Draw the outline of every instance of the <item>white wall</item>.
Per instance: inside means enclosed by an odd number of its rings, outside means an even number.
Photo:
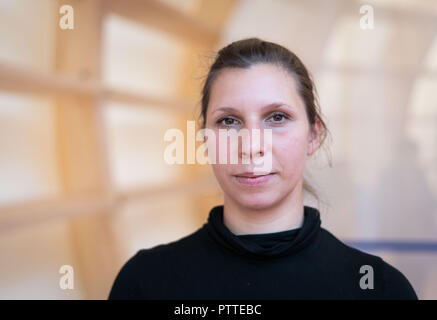
[[[417,1],[373,1],[375,28],[371,30],[360,29],[360,5],[368,2],[336,1],[285,1],[242,0],[233,14],[220,46],[245,37],[258,37],[284,45],[300,57],[314,76],[323,112],[333,139],[331,147],[333,167],[329,168],[322,153],[308,165],[308,172],[323,199],[328,203],[321,206],[323,226],[345,241],[376,241],[383,240],[406,241],[437,241],[437,109],[436,105],[437,83],[436,63],[437,9],[433,1],[423,1],[419,6]],[[416,252],[382,251],[377,253],[391,261],[410,279],[420,298],[437,298],[437,291],[434,285],[437,274],[437,252]],[[313,199],[307,198],[308,204],[316,205]]]

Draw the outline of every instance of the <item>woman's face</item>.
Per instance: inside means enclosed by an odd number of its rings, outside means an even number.
[[[259,209],[271,207],[291,194],[296,187],[301,189],[306,157],[311,155],[318,147],[318,135],[310,135],[310,128],[303,101],[298,93],[294,78],[282,68],[272,64],[257,64],[248,69],[236,68],[227,68],[222,70],[213,83],[207,113],[205,127],[214,131],[216,138],[216,164],[212,164],[214,173],[224,193],[225,197],[244,207],[255,209]],[[234,129],[238,131],[244,128],[248,130],[251,138],[251,143],[243,139],[238,139],[238,164],[230,164],[229,159],[229,154],[234,148],[229,139],[219,139],[219,129]],[[260,174],[253,169],[262,165],[254,165],[253,160],[245,165],[241,158],[246,155],[252,159],[257,156],[259,160],[267,159],[271,155],[271,165],[266,173],[270,174],[255,178],[241,176],[246,173]],[[224,164],[219,163],[220,144],[224,144],[228,154],[228,161]],[[265,129],[271,129],[271,148],[268,148],[263,139]],[[252,129],[260,129],[261,142],[258,146],[252,138]]]

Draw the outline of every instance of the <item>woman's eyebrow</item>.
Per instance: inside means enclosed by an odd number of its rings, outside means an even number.
[[[264,112],[268,111],[272,109],[274,109],[278,107],[285,106],[286,108],[293,109],[291,106],[285,103],[279,102],[275,102],[261,108],[261,111]]]
[[[274,102],[264,106],[260,109],[263,113],[272,109],[274,109],[281,106],[285,106],[289,108],[290,109],[292,109],[292,107],[284,103],[280,102]],[[215,109],[212,113],[221,112],[233,112],[238,113],[241,111],[240,110],[236,108],[223,106],[224,107],[219,107]]]
[[[212,112],[213,114],[217,112],[232,112],[239,113],[240,111],[238,109],[230,107],[219,107],[217,108]]]

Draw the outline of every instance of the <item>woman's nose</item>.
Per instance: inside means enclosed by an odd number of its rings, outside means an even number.
[[[264,142],[263,140],[264,132],[262,127],[256,124],[250,124],[245,127],[247,134],[242,136],[239,140],[242,143],[239,143],[239,158],[250,162],[256,160],[256,159],[264,156]]]

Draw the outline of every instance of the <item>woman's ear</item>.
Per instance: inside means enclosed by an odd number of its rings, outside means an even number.
[[[319,148],[320,144],[320,140],[322,129],[322,125],[320,120],[316,118],[316,122],[312,125],[310,127],[310,131],[308,144],[307,155],[310,156]]]

